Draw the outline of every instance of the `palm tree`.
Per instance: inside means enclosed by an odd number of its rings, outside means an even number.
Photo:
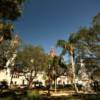
[[[75,77],[77,77],[75,76],[75,63],[74,63],[74,52],[75,52],[75,44],[74,44],[74,40],[73,39],[75,39],[75,38],[73,38],[74,37],[74,34],[70,35],[69,40],[68,41],[65,41],[65,40],[58,40],[56,45],[57,45],[57,47],[61,47],[62,48],[62,53],[61,53],[61,56],[65,55],[66,52],[68,52],[70,54],[70,62],[71,62],[71,66],[72,66],[72,73],[73,75],[72,75],[72,82],[73,82],[74,86],[76,92],[78,92],[78,89],[75,83]],[[73,38],[73,39],[72,39]]]

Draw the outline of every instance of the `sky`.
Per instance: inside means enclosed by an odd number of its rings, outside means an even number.
[[[18,34],[24,42],[25,43],[29,43],[33,45],[39,45],[43,47],[46,52],[50,52],[50,48],[55,47],[57,40],[62,39],[67,40],[70,33],[78,31],[79,28],[82,27],[86,26],[87,27],[91,25],[92,19],[99,11],[100,13],[100,0],[30,0],[24,5],[22,15],[15,23],[15,29]],[[59,52],[59,49],[58,50]]]

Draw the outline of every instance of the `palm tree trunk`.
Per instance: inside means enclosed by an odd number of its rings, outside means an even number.
[[[74,86],[76,92],[78,92],[78,89],[75,82],[75,77],[76,79],[75,72],[75,67],[73,54],[71,54],[70,57],[72,68],[73,80],[72,78]]]

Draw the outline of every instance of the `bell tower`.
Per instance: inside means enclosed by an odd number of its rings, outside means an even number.
[[[52,58],[55,56],[56,56],[56,52],[54,48],[51,48],[49,54]]]

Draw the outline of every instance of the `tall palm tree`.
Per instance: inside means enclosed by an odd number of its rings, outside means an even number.
[[[71,35],[70,36],[68,41],[62,40],[58,40],[56,45],[58,46],[56,47],[61,47],[62,49],[61,57],[62,56],[66,54],[64,53],[68,52],[70,55],[70,60],[72,68],[72,75],[73,73],[72,78],[74,86],[76,92],[78,92],[78,89],[75,83],[75,69],[74,56],[75,49],[74,40],[71,38],[75,35],[73,34]]]

